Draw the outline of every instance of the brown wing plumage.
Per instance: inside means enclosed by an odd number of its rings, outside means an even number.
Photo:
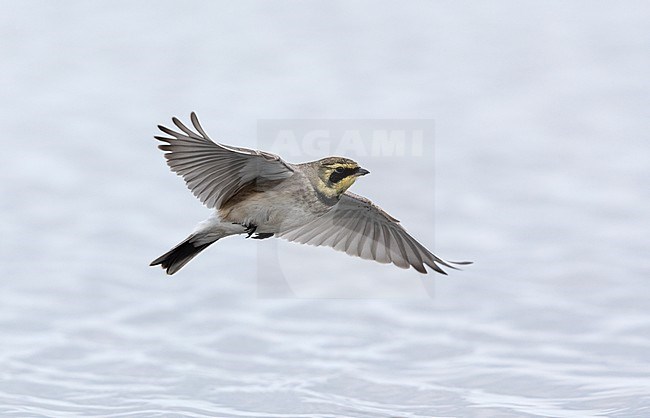
[[[294,168],[275,154],[244,148],[229,146],[213,142],[202,128],[195,113],[191,113],[191,120],[196,132],[191,130],[175,117],[171,119],[181,133],[159,125],[160,130],[171,137],[155,136],[158,140],[167,143],[158,147],[165,152],[165,157],[170,168],[184,179],[188,187],[199,200],[210,208],[219,208],[245,186],[258,179],[263,181],[285,179],[293,175]]]

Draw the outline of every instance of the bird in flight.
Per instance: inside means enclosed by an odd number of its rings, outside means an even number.
[[[437,257],[416,240],[400,225],[399,221],[365,198],[347,191],[357,179],[370,172],[349,158],[330,157],[306,163],[292,164],[271,153],[221,144],[212,141],[201,126],[196,114],[191,113],[192,130],[176,118],[171,118],[179,132],[159,125],[159,129],[170,137],[154,136],[165,144],[160,146],[171,170],[182,177],[191,191],[201,202],[214,211],[208,219],[200,223],[187,238],[167,252],[151,262],[151,266],[160,265],[170,275],[175,273],[202,251],[215,242],[227,236],[245,234],[253,239],[265,239],[273,236],[300,243],[318,246],[328,246],[351,255],[383,263],[392,263],[401,268],[412,268],[426,275],[425,265],[439,273],[446,274],[441,265],[453,269],[471,262],[450,262]]]

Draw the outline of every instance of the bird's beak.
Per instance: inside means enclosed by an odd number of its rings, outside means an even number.
[[[362,168],[358,168],[356,173],[358,176],[362,176],[371,173],[367,170]]]

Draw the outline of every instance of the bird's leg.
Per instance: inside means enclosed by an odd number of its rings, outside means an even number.
[[[274,236],[274,233],[256,233],[255,236],[252,237],[252,239],[264,239],[269,238]]]
[[[257,227],[257,225],[253,224],[240,224],[246,228],[245,232],[248,234],[245,238],[260,239],[265,239],[274,236],[274,233],[256,233]],[[255,234],[255,236],[252,235]]]
[[[251,224],[246,225],[242,224],[242,225],[246,227],[246,231],[244,232],[248,233],[247,237],[245,238],[250,238],[255,232],[257,228],[257,225]]]

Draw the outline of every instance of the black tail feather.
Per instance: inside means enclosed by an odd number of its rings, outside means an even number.
[[[166,253],[151,262],[150,266],[162,265],[160,266],[166,270],[167,274],[171,275],[175,273],[202,251],[217,240],[199,245],[191,242],[197,237],[191,236]]]

